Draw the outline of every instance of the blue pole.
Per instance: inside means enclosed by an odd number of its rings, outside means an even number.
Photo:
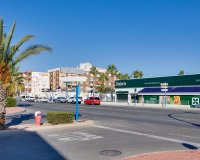
[[[165,92],[165,99],[164,97],[165,101],[164,100],[165,104],[165,108],[166,106],[166,102],[167,104],[166,99],[166,90]]]
[[[76,120],[78,123],[78,117],[79,119],[78,114],[78,99],[79,89],[79,85],[76,85]]]

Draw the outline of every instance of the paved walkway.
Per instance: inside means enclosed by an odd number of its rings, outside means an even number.
[[[123,159],[126,160],[200,160],[200,152],[199,150],[195,150],[193,151],[175,151],[163,152],[151,153],[138,155]]]
[[[187,151],[189,150],[185,151],[172,151],[164,152],[148,153],[137,155],[136,155],[122,159],[125,160],[200,160],[200,151],[198,150]],[[23,113],[25,110],[25,108],[19,107],[8,107],[10,108],[6,108],[7,116],[17,114]]]
[[[7,117],[9,115],[17,114],[25,112],[25,108],[21,107],[6,107],[6,113]]]

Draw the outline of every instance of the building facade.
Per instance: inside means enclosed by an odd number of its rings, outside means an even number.
[[[48,69],[49,79],[49,87],[51,91],[57,91],[66,92],[71,95],[70,93],[75,93],[75,87],[78,83],[80,87],[80,91],[85,94],[89,94],[94,88],[94,87],[99,85],[92,74],[91,75],[90,71],[92,67],[92,64],[88,63],[81,63],[79,67],[79,68],[62,67],[49,70]],[[111,75],[108,75],[108,80],[105,85],[107,87],[112,87],[112,81],[116,80],[116,77],[111,77]],[[101,73],[106,73],[107,70],[106,69],[97,67],[97,70]],[[99,77],[99,75],[97,75],[97,80]]]
[[[39,72],[27,71],[29,72],[24,72],[23,74],[24,80],[25,78],[24,83],[25,89],[23,94],[29,96],[39,97],[44,96],[45,92],[48,92],[49,90],[49,78],[48,73],[44,72]]]
[[[122,80],[115,81],[116,101],[119,102],[125,102],[132,103],[136,102],[143,103],[166,104],[189,105],[193,107],[199,105],[200,103],[200,74],[194,74],[194,75],[172,76],[166,77],[144,78],[140,79]]]

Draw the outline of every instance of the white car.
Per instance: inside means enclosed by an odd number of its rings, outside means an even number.
[[[36,99],[36,102],[48,102],[48,99],[45,97],[40,97]]]
[[[70,97],[67,99],[67,103],[76,103],[76,97]],[[78,103],[81,104],[82,97],[78,97]]]
[[[31,96],[29,96],[25,98],[25,100],[31,102],[35,102],[35,98]]]
[[[48,102],[48,99],[45,97],[43,97],[39,100],[42,102]]]

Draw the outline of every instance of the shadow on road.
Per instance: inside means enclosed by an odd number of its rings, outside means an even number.
[[[198,150],[198,148],[190,144],[183,143],[182,145],[187,148],[191,150]]]
[[[17,129],[19,130],[15,130],[7,131],[9,130],[1,131],[0,134],[1,150],[0,159],[3,160],[13,160],[18,159],[35,160],[39,160],[43,159],[48,160],[68,160],[68,158],[64,157],[57,150],[42,137],[36,132],[30,132],[25,130],[21,130]]]
[[[34,119],[34,115],[32,114],[21,114],[17,115],[14,115],[9,117],[8,121],[11,121],[5,125],[8,126],[9,128],[9,126],[21,124],[22,122],[27,120]]]
[[[20,107],[25,107],[32,106],[32,104],[28,103],[17,103],[17,106]]]
[[[192,125],[196,127],[200,127],[200,124],[195,123],[184,120],[177,118],[174,116],[181,114],[197,114],[199,113],[188,112],[184,112],[182,113],[176,113],[168,114],[168,118],[169,117],[175,120],[186,123]]]
[[[15,115],[7,117],[6,116],[6,121],[10,121],[5,125],[8,127],[14,125],[24,124],[23,123],[23,122],[28,120],[32,120],[32,123],[34,123],[34,117],[35,119],[34,114],[18,114],[20,115]],[[42,115],[42,119],[45,119],[46,117],[46,115]]]

